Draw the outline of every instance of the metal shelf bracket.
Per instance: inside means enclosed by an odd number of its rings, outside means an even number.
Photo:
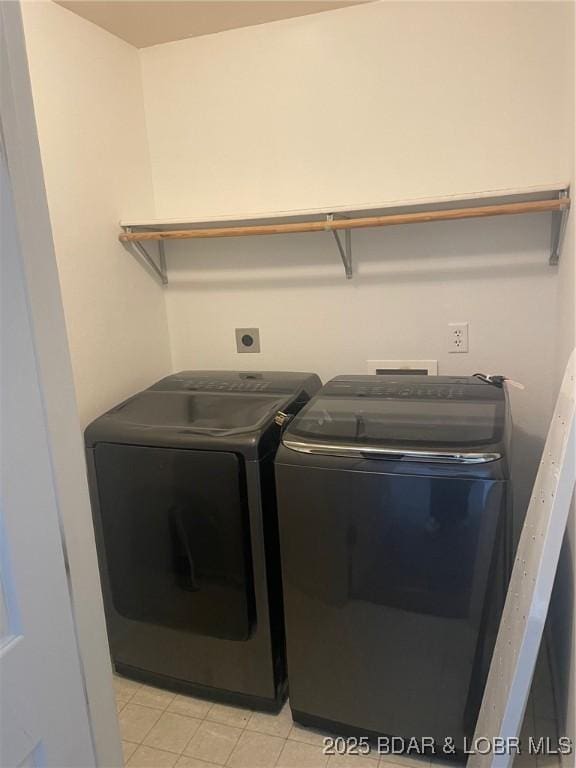
[[[132,247],[135,252],[142,258],[160,279],[164,286],[168,283],[164,244],[163,240],[158,240],[158,261],[156,261],[146,248],[141,241],[133,240],[135,241],[125,241],[125,244]],[[124,231],[128,232],[132,232],[132,227],[124,227]]]
[[[552,212],[550,253],[549,263],[552,267],[558,265],[563,243],[570,207],[565,207],[560,210]],[[558,198],[563,199],[569,197],[569,188],[559,191]]]
[[[353,275],[352,264],[351,239],[351,230],[347,229],[344,232],[344,243],[343,245],[338,231],[334,230],[331,230],[336,242],[345,271],[346,279],[351,279]],[[327,214],[327,222],[331,222],[334,221],[334,214]],[[348,217],[340,217],[344,219]]]

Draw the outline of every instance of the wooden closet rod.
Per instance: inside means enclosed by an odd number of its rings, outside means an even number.
[[[509,215],[561,211],[570,207],[570,197],[554,199],[495,204],[482,206],[407,213],[377,215],[346,219],[333,219],[267,224],[205,228],[175,230],[141,231],[136,232],[126,231],[119,235],[119,241],[157,241],[202,238],[232,237],[311,232],[346,230],[407,224]]]

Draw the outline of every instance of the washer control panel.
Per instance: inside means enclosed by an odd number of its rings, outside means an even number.
[[[473,377],[447,377],[407,376],[398,377],[378,375],[374,376],[339,377],[331,381],[324,387],[323,394],[331,396],[381,398],[396,400],[475,400],[498,399],[496,388],[484,383]]]

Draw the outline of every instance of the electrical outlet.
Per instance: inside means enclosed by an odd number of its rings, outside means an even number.
[[[451,353],[467,353],[469,350],[469,336],[468,331],[469,327],[467,322],[460,323],[449,323],[448,350]]]

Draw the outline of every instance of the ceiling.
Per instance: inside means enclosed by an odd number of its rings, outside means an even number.
[[[312,14],[358,4],[370,0],[250,0],[54,0],[59,4],[137,47],[141,48],[182,39],[215,33],[236,28],[261,24],[282,19]]]

